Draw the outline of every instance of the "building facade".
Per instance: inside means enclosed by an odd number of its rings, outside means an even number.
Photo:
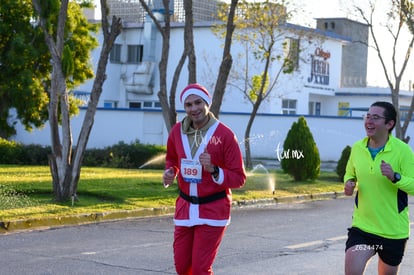
[[[252,146],[252,157],[274,158],[291,125],[299,115],[305,115],[321,153],[321,160],[338,160],[343,148],[363,136],[362,116],[372,102],[379,100],[391,101],[389,88],[373,88],[366,85],[368,51],[365,45],[354,41],[368,41],[368,27],[358,22],[343,18],[318,18],[314,29],[288,23],[278,28],[280,40],[275,48],[275,56],[296,56],[297,62],[293,73],[277,76],[282,63],[276,60],[270,66],[269,77],[278,80],[260,108],[251,133],[252,139],[261,140]],[[111,12],[123,18],[123,29],[112,50],[107,68],[107,80],[105,81],[88,147],[110,146],[120,141],[128,142],[139,140],[144,143],[165,144],[168,134],[165,127],[157,94],[159,87],[158,63],[160,62],[162,38],[151,19],[141,11],[139,1],[110,1]],[[263,72],[264,64],[254,57],[254,47],[233,39],[232,49],[233,63],[221,108],[220,118],[235,130],[239,139],[243,140],[245,126],[253,105],[246,96],[246,81]],[[196,52],[198,81],[210,91],[214,90],[222,55],[223,40],[211,30],[219,22],[211,20],[217,8],[217,1],[194,1],[194,43]],[[171,25],[170,53],[167,84],[171,85],[172,76],[184,48],[184,27],[182,1],[171,1],[171,10],[174,20]],[[29,133],[20,128],[15,139],[25,143],[51,144],[47,125],[43,130],[39,130]],[[94,81],[90,80],[76,89],[73,94],[87,102]],[[408,91],[402,91],[400,101],[402,107],[410,105],[411,97]],[[187,73],[184,68],[179,80],[177,93],[187,85]],[[74,138],[80,129],[84,109],[79,116],[73,120]],[[159,1],[149,2],[162,21],[163,9]],[[180,118],[185,114],[177,96],[176,103]],[[99,57],[100,47],[93,52],[94,65]],[[355,129],[355,135],[349,134],[350,129]],[[350,123],[349,129],[342,126]],[[98,38],[102,41],[100,33]]]
[[[277,30],[281,34],[274,55],[283,57],[289,54],[297,54],[297,65],[293,74],[281,75],[267,98],[267,104],[262,104],[260,112],[268,114],[337,115],[361,115],[356,112],[350,112],[346,109],[358,109],[366,107],[369,102],[379,95],[386,97],[390,95],[389,89],[367,87],[368,33],[368,26],[364,24],[344,18],[318,18],[314,29],[288,23]],[[107,108],[161,108],[157,96],[158,78],[158,64],[161,53],[161,37],[150,18],[146,19],[138,1],[119,1],[109,0],[112,13],[124,18],[124,28],[113,49],[108,67],[108,77],[99,106]],[[217,1],[200,1],[194,1],[194,33],[197,62],[197,74],[202,84],[212,91],[216,82],[218,69],[221,61],[223,40],[211,30],[218,22],[213,20],[217,9]],[[228,112],[251,109],[251,104],[244,94],[247,81],[253,76],[263,72],[264,64],[253,57],[253,49],[239,41],[233,40],[232,50],[233,64],[221,110]],[[170,6],[172,17],[171,44],[168,76],[172,76],[183,49],[183,35],[184,28],[183,1],[170,1]],[[408,107],[410,103],[410,94],[406,91],[401,91],[401,107]],[[270,80],[276,75],[281,66],[281,62],[272,62],[270,70]],[[153,1],[149,3],[162,19],[162,1]],[[77,88],[77,94],[86,95],[90,89],[91,81]],[[185,87],[187,78],[187,73],[183,70],[178,87]],[[100,48],[96,50],[95,58],[97,60]]]

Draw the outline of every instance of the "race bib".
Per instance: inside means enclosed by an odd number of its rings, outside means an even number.
[[[185,159],[181,159],[181,173],[185,181],[191,183],[201,183],[202,175],[202,166],[198,160]]]

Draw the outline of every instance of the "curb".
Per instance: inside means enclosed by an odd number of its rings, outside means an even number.
[[[174,215],[175,207],[165,207],[161,208],[147,208],[132,210],[115,211],[98,213],[93,213],[69,216],[54,217],[9,221],[4,221],[0,222],[0,235],[5,234],[16,233],[31,230],[43,230],[66,226],[72,226],[118,220],[161,216]],[[308,194],[295,196],[291,196],[267,199],[235,201],[232,202],[233,207],[254,206],[284,203],[300,202],[314,200],[335,199],[346,196],[343,193],[333,192],[328,193]]]
[[[306,194],[302,195],[290,196],[281,197],[277,198],[277,197],[269,199],[264,199],[244,201],[235,201],[233,202],[233,206],[239,206],[256,205],[261,204],[259,205],[267,204],[288,203],[299,202],[313,200],[335,199],[340,198],[346,196],[342,193],[344,192],[337,193],[339,192],[328,192],[328,193]]]

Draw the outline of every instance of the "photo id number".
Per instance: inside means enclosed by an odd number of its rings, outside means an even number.
[[[355,246],[352,251],[370,251],[368,250],[376,251],[384,249],[382,248],[384,247],[380,244],[370,245],[363,244],[359,244],[361,245],[355,245]]]

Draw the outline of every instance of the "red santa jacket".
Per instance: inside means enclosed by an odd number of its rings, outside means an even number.
[[[195,204],[188,201],[179,196],[176,201],[176,208],[174,218],[175,224],[181,226],[191,226],[203,224],[214,226],[227,226],[230,222],[230,213],[232,197],[231,188],[240,188],[245,184],[246,176],[241,151],[236,137],[230,128],[217,120],[207,131],[198,149],[192,159],[189,139],[182,129],[182,123],[178,123],[174,125],[170,133],[167,143],[166,169],[173,167],[178,178],[178,185],[181,192],[188,196],[201,197],[207,197],[223,191],[227,194],[225,197],[214,201],[203,204]],[[219,167],[219,178],[215,181],[210,172],[202,170],[201,183],[190,183],[184,180],[181,170],[181,159],[188,159],[198,160],[199,155],[206,149],[211,156],[211,162],[215,165]]]

